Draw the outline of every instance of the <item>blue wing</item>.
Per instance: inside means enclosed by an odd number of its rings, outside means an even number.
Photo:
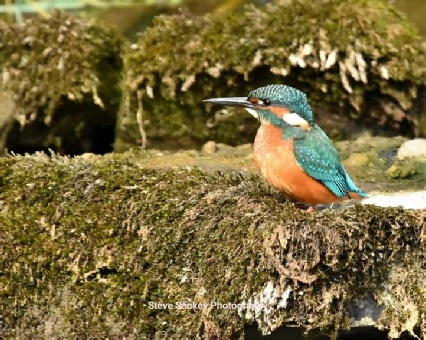
[[[294,151],[298,164],[307,174],[326,185],[337,197],[349,197],[349,192],[354,192],[364,197],[367,197],[352,181],[340,161],[338,153],[330,139],[327,136],[315,123],[310,131],[304,134],[303,138],[294,138]]]

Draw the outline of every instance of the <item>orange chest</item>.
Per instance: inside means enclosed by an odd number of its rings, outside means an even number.
[[[263,177],[273,186],[284,191],[288,191],[286,187],[286,180],[294,177],[303,172],[296,162],[293,150],[293,140],[284,140],[282,137],[282,130],[271,125],[262,124],[257,133],[254,144],[253,151],[254,160],[257,167],[260,171]]]
[[[262,124],[258,130],[253,147],[253,156],[257,167],[261,170],[269,165],[270,166],[274,163],[285,163],[292,162],[296,163],[293,150],[293,140],[284,140],[282,137],[282,131],[278,128],[272,125],[266,124]]]
[[[293,200],[312,204],[327,203],[335,202],[340,200],[326,187],[318,181],[306,174],[297,162],[294,153],[293,144],[293,140],[283,140],[281,130],[271,125],[262,124],[257,133],[253,149],[253,154],[255,163],[264,178],[274,187],[285,194],[289,198]]]

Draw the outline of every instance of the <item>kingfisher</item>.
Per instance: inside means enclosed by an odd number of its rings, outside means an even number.
[[[260,126],[256,135],[253,147],[253,157],[256,165],[262,175],[270,185],[281,192],[298,207],[309,205],[308,212],[314,212],[317,205],[322,204],[329,204],[349,199],[360,199],[368,196],[357,187],[351,179],[341,162],[338,152],[332,142],[323,130],[315,123],[312,111],[305,93],[295,88],[280,84],[274,84],[258,88],[250,92],[247,97],[236,97],[214,98],[203,100],[208,103],[245,108],[250,114],[260,121]]]

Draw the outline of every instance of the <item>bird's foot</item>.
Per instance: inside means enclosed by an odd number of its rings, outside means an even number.
[[[306,210],[307,213],[312,213],[316,211],[315,206],[313,205],[310,206],[301,202],[293,202],[294,207],[295,207],[299,209]]]
[[[306,209],[306,205],[304,203],[300,202],[293,202],[294,207],[296,208],[305,210]]]

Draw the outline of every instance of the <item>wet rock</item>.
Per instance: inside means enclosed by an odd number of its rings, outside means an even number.
[[[369,153],[352,153],[346,161],[345,159],[344,165],[351,166],[356,166],[360,167],[368,165],[370,162],[370,157]]]
[[[215,142],[213,141],[209,141],[203,145],[202,150],[204,153],[208,154],[212,154],[216,152],[217,150],[217,146]]]
[[[383,153],[392,152],[396,149],[400,147],[404,142],[408,140],[407,138],[401,136],[389,137],[372,136],[369,132],[358,137],[354,140],[339,141],[335,143],[336,146],[342,159],[346,159],[353,154],[362,153],[367,153],[371,152],[379,154]]]
[[[400,206],[406,209],[426,209],[426,190],[420,190],[418,191],[403,191],[392,193],[382,193],[370,194],[370,197],[362,201],[362,204],[371,204],[383,207],[398,207]]]
[[[399,165],[394,164],[386,170],[385,174],[390,178],[396,179],[400,178],[402,179],[409,178],[414,175],[416,174],[416,168],[412,166],[408,165],[399,164]]]
[[[415,157],[421,157],[426,158],[426,139],[424,138],[416,138],[418,139],[409,140],[403,143],[398,150],[397,157],[400,159]]]

